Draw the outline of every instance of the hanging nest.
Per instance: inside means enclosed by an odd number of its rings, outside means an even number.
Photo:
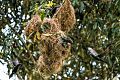
[[[67,44],[65,44],[69,46],[65,47],[62,45],[62,40],[61,40],[63,36],[60,36],[64,34],[63,33],[59,32],[61,33],[51,34],[44,34],[46,35],[42,34],[41,36],[40,47],[39,47],[42,54],[40,57],[39,56],[37,67],[38,65],[38,70],[42,76],[47,77],[51,75],[59,72],[60,71],[61,71],[63,65],[63,61],[70,55],[70,51],[71,45]]]
[[[33,16],[31,20],[30,20],[25,28],[25,34],[27,38],[32,40],[33,42],[35,38],[39,38],[38,41],[40,38],[42,33],[54,33],[59,31],[60,29],[61,31],[61,26],[58,21],[58,19],[54,18],[53,19],[47,18],[46,18],[42,21],[39,15],[37,15],[37,14]]]
[[[33,16],[33,17],[30,21],[29,25],[26,27],[25,32],[28,31],[27,33],[28,35],[26,36],[30,36],[30,35],[33,31],[36,32],[40,32],[41,35],[38,36],[40,36],[40,40],[38,41],[39,49],[41,53],[41,54],[37,62],[37,69],[41,76],[47,77],[51,75],[59,72],[60,71],[61,71],[63,65],[63,61],[70,55],[70,51],[71,45],[68,44],[70,43],[64,43],[64,38],[67,39],[67,38],[66,34],[62,31],[61,30],[61,26],[56,18],[50,19],[46,18],[42,21],[40,22],[40,20],[38,21],[34,21],[36,18],[36,16]],[[39,25],[34,25],[33,26],[32,22],[36,22],[36,24],[38,24],[39,22]]]
[[[61,23],[61,30],[65,32],[66,33],[68,33],[74,26],[74,25],[76,22],[75,12],[73,7],[70,1],[69,0],[65,0],[64,3],[53,16],[53,18],[57,18],[59,23],[60,25]]]
[[[57,59],[60,58],[64,59],[68,57],[68,55],[70,52],[70,50],[71,46],[69,42],[65,43],[64,44],[63,38],[67,38],[67,36],[63,34],[65,33],[61,31],[56,33],[51,34],[47,33],[49,34],[43,34],[41,35],[41,39],[39,45],[40,50],[42,54],[46,54],[50,56],[54,56],[52,57],[55,58],[55,55],[53,54],[54,52],[57,56],[57,53],[59,57],[57,57]],[[64,46],[65,45],[67,46]],[[59,56],[60,55],[62,56]]]
[[[57,72],[61,71],[63,64],[62,60],[54,60],[50,59],[47,55],[43,54],[45,55],[42,54],[39,58],[38,62],[37,67],[39,73],[42,77],[49,78],[52,74],[59,73]]]
[[[42,22],[41,18],[37,14],[33,16],[31,20],[29,22],[25,29],[25,33],[27,37],[33,41],[37,41],[39,50],[41,54],[40,55],[38,60],[37,61],[37,70],[40,74],[42,76],[48,78],[53,74],[58,73],[60,71],[61,71],[63,65],[63,61],[65,61],[65,59],[69,57],[70,53],[71,46],[71,42],[72,42],[70,38],[66,36],[66,32],[67,33],[72,29],[74,25],[76,20],[75,17],[75,13],[70,1],[69,0],[65,0],[64,4],[62,5],[54,15],[52,18],[44,18]],[[36,38],[38,38],[37,40],[33,40]]]

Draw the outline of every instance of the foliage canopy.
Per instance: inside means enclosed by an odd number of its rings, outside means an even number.
[[[72,51],[71,49],[72,54],[71,58],[67,61],[61,72],[59,74],[55,74],[49,79],[53,80],[58,78],[62,78],[64,80],[68,79],[72,80],[97,79],[101,80],[106,79],[112,79],[119,74],[120,74],[120,43],[120,0],[85,0],[87,1],[81,0],[72,0],[72,3],[74,7],[76,14],[77,22],[74,28],[70,31],[68,35],[73,41],[72,46]],[[32,73],[34,69],[33,61],[37,59],[38,59],[39,52],[38,45],[35,43],[30,43],[25,41],[25,38],[23,34],[24,30],[25,25],[26,27],[26,22],[31,19],[31,16],[37,12],[42,18],[47,17],[51,17],[55,12],[56,8],[54,7],[59,6],[60,6],[62,2],[61,0],[51,0],[53,1],[45,0],[0,0],[0,49],[1,47],[0,54],[0,58],[6,62],[7,62],[8,72],[8,74],[11,74],[10,70],[14,68],[12,61],[18,59],[22,66],[18,71],[17,73],[16,73],[19,79],[24,80],[26,76],[31,76]],[[101,60],[105,61],[106,62],[102,62],[102,61],[91,56],[88,51],[88,47],[90,47],[98,53]],[[36,80],[38,80],[37,79],[36,75],[35,77],[33,76]]]

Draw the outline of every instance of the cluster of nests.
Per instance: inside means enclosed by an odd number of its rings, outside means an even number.
[[[74,10],[72,6],[70,1],[69,0],[65,0],[63,4],[53,16],[52,18],[43,18],[45,19],[41,20],[40,16],[36,14],[32,18],[28,23],[28,24],[25,29],[26,36],[33,40],[34,34],[35,33],[39,33],[36,38],[38,38],[39,46],[38,46],[41,53],[37,62],[37,68],[40,74],[45,77],[49,77],[51,75],[59,72],[60,71],[61,71],[63,65],[63,61],[70,55],[71,44],[72,40],[68,37],[66,35],[73,27],[76,21],[75,16]]]

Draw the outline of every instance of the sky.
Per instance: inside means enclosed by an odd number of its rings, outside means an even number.
[[[4,62],[4,61],[1,62],[5,63],[4,65],[0,63],[0,80],[19,80],[18,79],[16,75],[12,75],[14,76],[10,79],[9,78],[9,76],[7,72],[8,68],[7,70],[7,63]]]

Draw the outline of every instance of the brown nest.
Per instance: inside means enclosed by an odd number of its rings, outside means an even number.
[[[36,34],[32,34],[34,33],[41,34],[36,36],[39,38],[41,38],[37,41],[39,46],[38,46],[41,53],[37,62],[37,69],[40,74],[45,77],[49,77],[51,75],[59,72],[60,71],[61,71],[63,65],[63,61],[70,55],[71,44],[68,42],[64,42],[63,38],[67,39],[66,33],[70,31],[73,27],[75,23],[76,19],[75,20],[75,15],[74,10],[72,6],[70,1],[69,0],[65,0],[64,4],[60,7],[58,11],[54,14],[53,18],[47,18],[43,19],[43,22],[41,19],[39,16],[40,15],[34,15],[32,18],[29,22],[25,29],[26,36],[33,40]]]
[[[70,31],[74,26],[75,22],[76,24],[75,12],[73,6],[72,6],[70,1],[69,0],[65,0],[64,3],[53,16],[53,18],[57,18],[59,22],[61,25],[61,30],[65,32],[66,33]]]
[[[45,76],[50,76],[52,74],[59,73],[57,72],[61,71],[63,65],[63,61],[70,55],[70,49],[71,47],[68,43],[68,47],[66,47],[66,48],[62,46],[61,41],[61,36],[62,38],[61,34],[63,35],[63,33],[59,32],[61,33],[54,34],[45,34],[44,36],[44,34],[41,36],[40,47],[39,47],[42,54],[40,57],[39,56],[37,67],[38,65],[38,70],[40,73],[41,74]]]
[[[33,32],[39,32],[39,27],[37,26],[42,24],[42,22],[40,16],[36,14],[36,16],[35,14],[29,22],[28,22],[26,27],[25,28],[25,33],[28,38]]]

